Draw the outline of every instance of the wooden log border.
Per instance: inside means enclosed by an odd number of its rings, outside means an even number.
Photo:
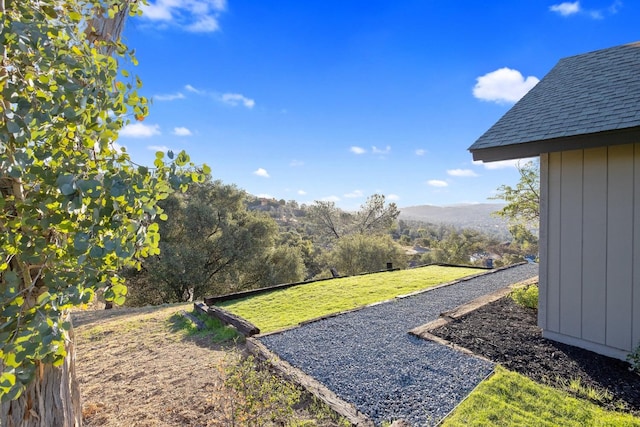
[[[512,292],[515,288],[528,286],[538,282],[538,276],[516,283],[480,297],[459,306],[451,310],[441,313],[439,318],[424,325],[419,326],[409,331],[409,333],[422,339],[429,340],[448,347],[466,354],[494,363],[488,359],[474,353],[470,350],[464,347],[455,344],[432,334],[431,331],[458,319],[463,316],[483,306],[506,296]]]
[[[358,410],[354,405],[343,400],[324,385],[311,376],[296,368],[281,359],[258,340],[254,338],[246,338],[247,349],[259,360],[268,362],[279,376],[302,387],[314,396],[324,402],[334,411],[341,416],[347,419],[353,426],[360,427],[374,427],[373,421],[367,416]]]
[[[260,329],[245,319],[238,316],[230,312],[218,307],[209,306],[203,303],[197,302],[194,304],[194,308],[198,311],[218,319],[227,325],[231,325],[246,337],[249,337],[260,333]]]
[[[199,319],[191,314],[186,312],[185,310],[182,310],[178,312],[178,314],[183,317],[193,325],[195,326],[198,331],[202,330],[206,328],[206,326],[204,322],[203,322]]]

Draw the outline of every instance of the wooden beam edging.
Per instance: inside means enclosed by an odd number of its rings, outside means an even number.
[[[247,338],[246,345],[250,353],[260,360],[268,362],[280,376],[287,380],[299,385],[317,398],[323,401],[334,411],[341,416],[347,419],[353,426],[360,427],[375,427],[373,421],[367,416],[358,410],[354,405],[343,400],[324,385],[311,376],[305,373],[301,370],[292,366],[287,362],[281,359],[258,340],[254,338]]]
[[[245,319],[221,308],[207,305],[203,303],[195,302],[194,307],[199,311],[205,313],[210,316],[218,319],[224,323],[232,326],[238,330],[242,334],[246,337],[249,337],[260,333],[260,329]]]
[[[189,322],[196,327],[197,330],[202,330],[206,328],[206,325],[202,321],[191,314],[186,312],[185,310],[181,310],[177,313],[184,318]]]
[[[439,327],[444,326],[453,321],[485,305],[495,301],[509,294],[513,289],[537,283],[539,277],[537,276],[500,289],[489,294],[484,295],[448,311],[441,313],[439,318],[424,325],[419,326],[409,331],[409,333],[417,337],[435,342],[466,354],[471,355],[490,362],[494,362],[482,356],[476,354],[466,348],[453,343],[449,341],[431,334],[431,331]]]

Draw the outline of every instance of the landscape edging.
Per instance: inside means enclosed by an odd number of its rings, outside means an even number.
[[[246,343],[248,351],[260,360],[268,362],[273,368],[279,376],[302,387],[308,392],[325,403],[335,412],[349,421],[353,426],[360,427],[375,427],[375,425],[369,417],[358,410],[354,405],[343,400],[323,384],[318,381],[313,377],[294,367],[280,358],[257,339],[253,338],[247,338]]]
[[[516,288],[530,285],[538,282],[538,275],[529,279],[507,286],[489,294],[484,295],[466,303],[458,306],[451,310],[443,312],[438,319],[410,330],[409,333],[417,337],[424,339],[431,340],[471,355],[487,360],[486,358],[475,354],[469,350],[434,335],[430,333],[430,331],[447,324],[485,305],[495,301],[509,294],[512,290]]]

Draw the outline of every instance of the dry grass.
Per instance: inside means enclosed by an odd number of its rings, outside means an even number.
[[[84,426],[122,426],[228,426],[228,408],[219,402],[226,402],[236,406],[242,403],[225,382],[226,366],[245,349],[242,343],[235,342],[223,346],[214,343],[224,331],[193,333],[175,313],[181,310],[191,311],[191,303],[169,306],[88,311],[74,313],[76,341],[76,369],[82,392]],[[297,427],[332,427],[345,425],[325,406],[307,395],[303,395],[303,400],[295,406],[295,417],[291,425]],[[253,393],[270,392],[259,387]],[[257,399],[263,398],[259,393]]]
[[[227,348],[214,344],[209,336],[190,336],[184,329],[179,329],[171,319],[172,315],[182,309],[190,309],[190,304],[169,306],[137,309],[119,309],[76,313],[73,320],[76,325],[76,369],[82,392],[84,424],[89,426],[206,426],[214,416],[216,410],[210,402],[218,379],[216,366],[225,356]]]

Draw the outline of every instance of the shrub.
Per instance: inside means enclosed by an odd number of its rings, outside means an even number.
[[[533,285],[531,285],[517,288],[512,291],[510,295],[513,300],[519,305],[533,309],[538,309],[538,298],[539,292],[537,283]]]
[[[294,406],[300,401],[301,392],[293,386],[272,374],[265,365],[259,363],[251,356],[244,358],[237,353],[233,353],[218,366],[222,380],[218,381],[212,401],[218,410],[217,417],[213,422],[213,426],[236,427],[254,427],[272,424],[287,425],[295,418]]]
[[[627,360],[630,364],[631,365],[629,369],[639,374],[640,374],[640,343],[634,350],[634,351],[627,356]]]

